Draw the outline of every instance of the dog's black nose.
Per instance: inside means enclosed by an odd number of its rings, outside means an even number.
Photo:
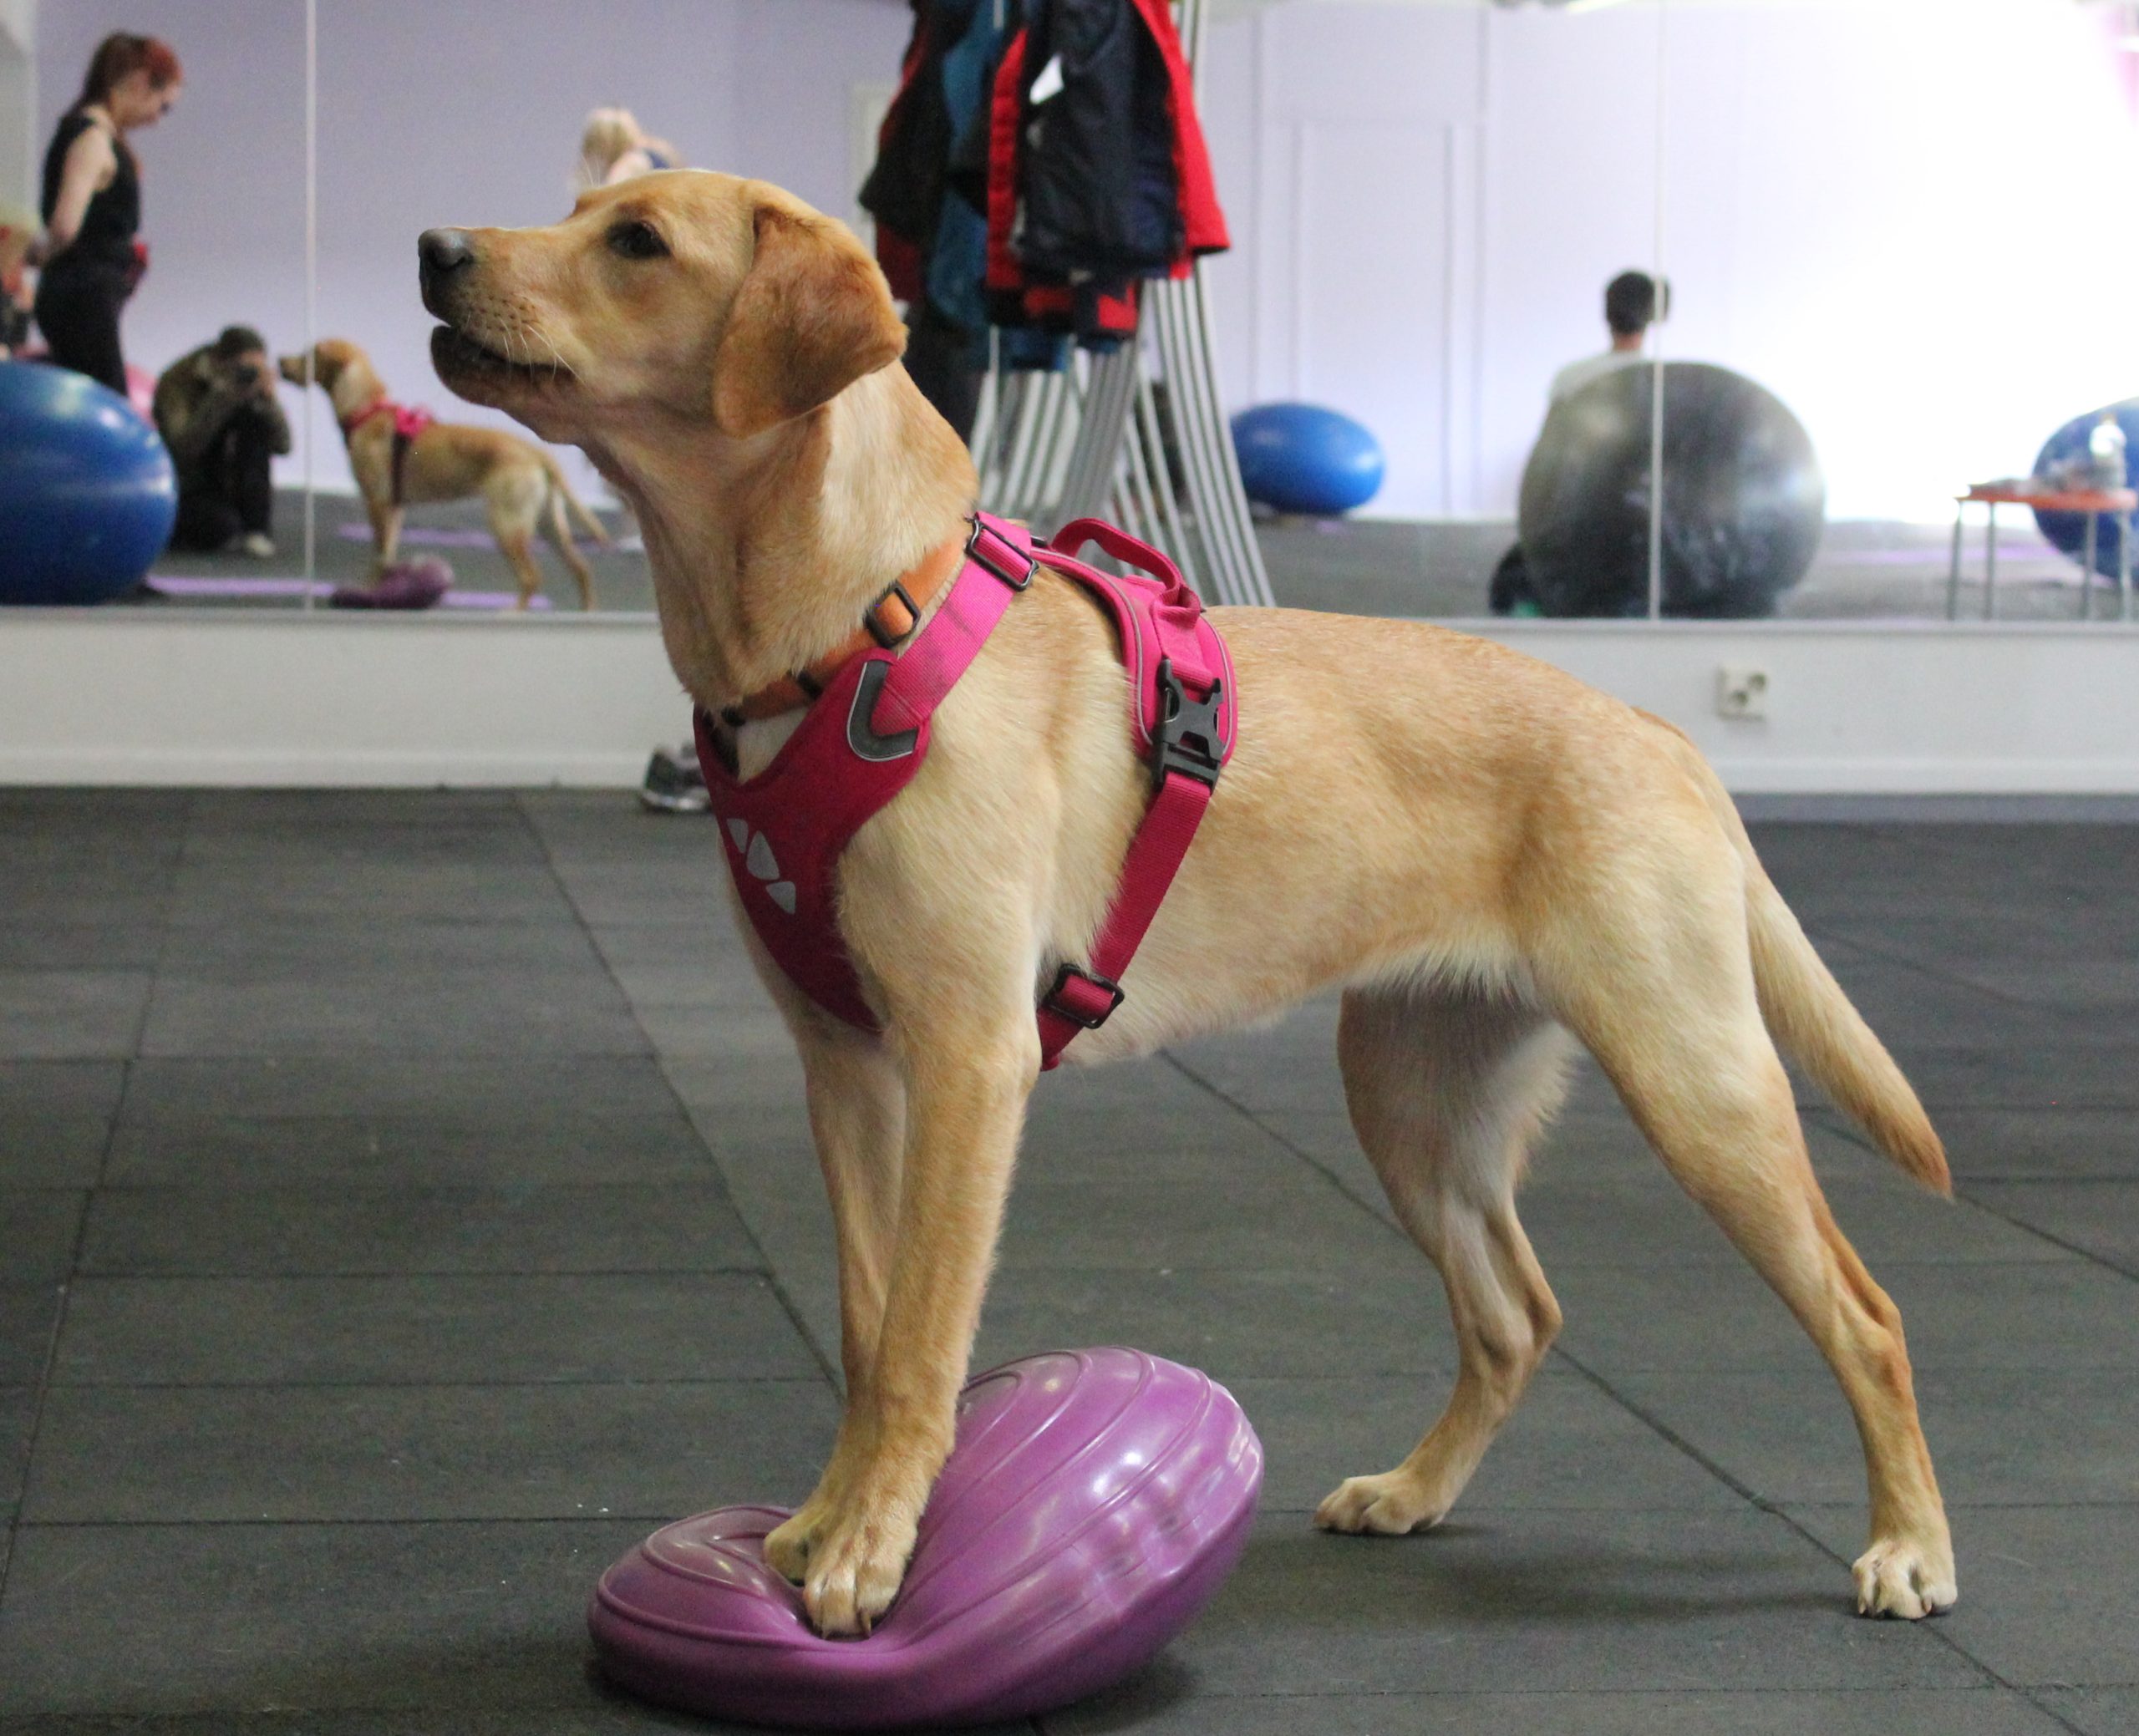
[[[470,236],[465,230],[455,228],[432,228],[423,232],[418,240],[421,276],[427,281],[441,279],[473,262],[474,253]]]

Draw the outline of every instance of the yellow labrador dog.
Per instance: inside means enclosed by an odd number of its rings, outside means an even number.
[[[1445,1516],[1538,1366],[1562,1317],[1516,1214],[1526,1157],[1560,1100],[1574,1043],[1593,1053],[1664,1163],[1780,1294],[1827,1358],[1857,1416],[1868,1466],[1872,1536],[1853,1572],[1859,1610],[1913,1619],[1954,1603],[1956,1570],[1897,1312],[1835,1225],[1811,1170],[1778,1041],[1909,1175],[1944,1191],[1943,1150],[1908,1084],[1826,969],[1760,866],[1720,783],[1674,730],[1517,652],[1431,626],[1276,610],[1217,609],[1242,695],[1239,746],[1109,1022],[1069,1050],[1077,1064],[1111,1061],[1342,987],[1339,1059],[1354,1124],[1406,1227],[1442,1273],[1461,1353],[1446,1411],[1395,1470],[1343,1481],[1316,1516],[1340,1532],[1407,1533]],[[767,1546],[826,1633],[863,1632],[897,1592],[924,1502],[946,1454],[1039,1056],[1034,1000],[1061,962],[1085,960],[1150,786],[1131,743],[1110,624],[1070,582],[1042,573],[936,713],[933,750],[911,784],[858,832],[838,867],[841,931],[884,1034],[866,1037],[821,1013],[758,957],[801,1052],[812,1124],[837,1224],[846,1405],[834,1453],[813,1495]],[[898,366],[905,335],[881,273],[846,229],[768,184],[679,170],[591,192],[555,227],[430,231],[420,246],[436,367],[451,389],[587,451],[641,517],[670,659],[697,703],[714,713],[839,645],[891,581],[962,534],[977,488],[964,449]],[[763,767],[795,720],[744,723],[734,749],[745,774]]]
[[[572,541],[568,510],[598,543],[610,541],[604,529],[572,490],[554,456],[506,431],[442,422],[431,424],[397,457],[394,419],[384,386],[363,349],[346,339],[328,338],[277,363],[282,378],[301,388],[314,381],[327,392],[345,437],[352,470],[364,500],[374,540],[374,571],[382,573],[395,560],[406,505],[482,496],[492,536],[516,575],[519,608],[526,608],[542,587],[541,572],[532,555],[533,536],[542,529],[574,576],[583,610],[594,608],[592,574]]]

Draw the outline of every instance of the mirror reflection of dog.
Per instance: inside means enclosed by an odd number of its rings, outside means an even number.
[[[1769,878],[1721,782],[1678,730],[1512,648],[1426,624],[1277,609],[1217,608],[1241,707],[1236,749],[1122,987],[1125,998],[1067,1052],[1078,1066],[1127,1058],[1341,989],[1338,1057],[1353,1124],[1405,1227],[1444,1277],[1461,1357],[1445,1414],[1393,1470],[1341,1482],[1315,1515],[1332,1531],[1401,1534],[1440,1522],[1541,1364],[1562,1317],[1517,1214],[1517,1184],[1586,1046],[1667,1168],[1780,1295],[1827,1359],[1856,1414],[1869,1479],[1870,1541],[1852,1575],[1862,1612],[1921,1618],[1957,1596],[1949,1529],[1918,1417],[1900,1315],[1836,1225],[1811,1165],[1779,1043],[1908,1175],[1945,1192],[1943,1150],[1908,1081],[1846,997]],[[836,1226],[847,1409],[817,1490],[765,1544],[823,1632],[863,1634],[892,1603],[946,1454],[1041,1052],[1034,1003],[1059,967],[1088,962],[1151,797],[1152,768],[1136,754],[1112,624],[1043,560],[932,715],[928,757],[836,860],[836,930],[880,1033],[827,1013],[753,948],[796,1043]],[[571,219],[549,228],[429,231],[419,245],[435,366],[450,389],[587,451],[641,515],[668,656],[737,771],[755,777],[810,713],[754,708],[871,622],[896,582],[958,560],[978,490],[968,451],[898,365],[906,338],[881,272],[846,229],[766,183],[681,171],[585,194]]]
[[[153,399],[154,419],[175,463],[180,500],[170,542],[175,550],[209,553],[235,551],[264,560],[277,553],[272,539],[272,459],[292,449],[290,427],[277,396],[265,340],[253,328],[235,324],[172,364],[158,379]]]
[[[363,350],[347,340],[329,338],[317,343],[311,353],[283,357],[279,364],[282,378],[300,387],[314,379],[328,393],[345,439],[353,472],[363,499],[374,539],[374,576],[394,561],[406,505],[482,496],[491,535],[516,576],[519,608],[526,608],[542,587],[542,575],[531,553],[533,535],[541,529],[574,576],[583,610],[594,608],[592,574],[572,540],[568,511],[597,543],[608,543],[607,532],[572,490],[554,455],[524,439],[501,430],[438,422],[394,403]]]

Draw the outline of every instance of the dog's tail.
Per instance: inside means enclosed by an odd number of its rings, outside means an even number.
[[[1653,718],[1680,746],[1680,757],[1745,865],[1747,924],[1754,974],[1762,1015],[1776,1041],[1898,1167],[1933,1192],[1950,1195],[1952,1184],[1942,1143],[1910,1084],[1835,979],[1762,866],[1735,805],[1704,755],[1674,727]]]
[[[569,510],[597,544],[607,546],[612,541],[605,527],[572,490],[561,466],[552,454],[545,451],[542,454],[550,484],[553,509],[560,505]],[[564,529],[561,515],[556,520],[561,541]]]

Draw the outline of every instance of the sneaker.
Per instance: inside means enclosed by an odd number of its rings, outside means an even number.
[[[658,749],[652,754],[639,794],[643,805],[651,811],[673,813],[705,812],[711,802],[694,752],[678,755]]]
[[[239,544],[240,551],[247,557],[262,560],[274,558],[277,553],[276,545],[266,533],[255,531],[245,534]]]

